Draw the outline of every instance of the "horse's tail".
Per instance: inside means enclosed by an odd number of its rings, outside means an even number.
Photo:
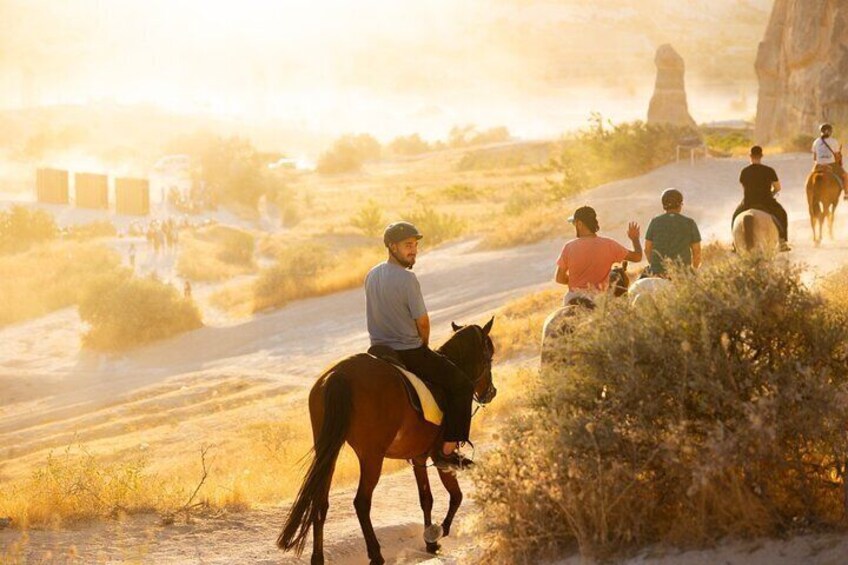
[[[314,456],[282,531],[277,540],[278,547],[285,550],[295,549],[298,556],[302,553],[311,526],[320,513],[325,511],[323,499],[328,492],[336,459],[345,441],[349,426],[352,409],[351,392],[349,382],[338,373],[332,373],[327,377],[324,395],[324,419],[314,446]]]
[[[746,250],[751,251],[754,247],[754,236],[755,232],[754,228],[755,222],[754,216],[749,213],[743,217],[743,230],[745,242]]]
[[[823,196],[826,180],[826,174],[820,171],[813,173],[812,180],[812,191],[809,204],[811,217],[815,218],[823,215],[825,207],[823,201]]]

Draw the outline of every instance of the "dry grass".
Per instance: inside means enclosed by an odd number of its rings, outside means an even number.
[[[312,435],[304,399],[302,395],[291,402],[272,419],[262,417],[269,412],[270,402],[250,403],[241,408],[208,417],[208,425],[215,430],[214,437],[204,439],[195,432],[174,442],[174,423],[163,421],[148,413],[150,426],[142,425],[120,438],[80,442],[64,449],[43,454],[33,460],[32,471],[25,476],[7,477],[0,503],[0,516],[11,517],[15,526],[58,526],[91,519],[112,518],[125,514],[155,512],[167,517],[179,512],[191,501],[213,509],[244,510],[254,505],[273,504],[293,498],[299,488],[312,443]],[[352,451],[346,447],[341,453],[334,476],[334,487],[353,485],[359,478],[358,462]],[[203,476],[201,449],[206,449],[205,463],[208,474],[195,498],[190,497]],[[408,465],[402,461],[387,461],[383,472],[399,471]]]
[[[116,271],[120,264],[120,258],[115,252],[100,244],[92,242],[61,242],[57,241],[34,247],[27,252],[10,255],[0,256],[0,271],[3,275],[0,279],[0,326],[39,317],[56,310],[76,304],[79,300],[82,292],[89,282],[103,275]]]
[[[507,304],[496,312],[496,322],[492,331],[492,337],[498,359],[507,359],[522,355],[539,355],[541,348],[542,325],[545,319],[549,314],[560,306],[564,292],[562,289],[549,289],[522,297]]]

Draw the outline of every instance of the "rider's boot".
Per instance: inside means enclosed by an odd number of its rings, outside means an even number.
[[[454,451],[449,454],[444,454],[440,448],[432,457],[434,465],[440,470],[446,472],[454,472],[467,469],[474,465],[473,461],[465,456],[457,450]]]

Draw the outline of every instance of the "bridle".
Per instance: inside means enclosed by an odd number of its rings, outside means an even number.
[[[471,381],[475,390],[474,395],[474,399],[481,407],[493,401],[498,389],[494,386],[492,375],[492,367],[493,349],[490,345],[491,341],[489,337],[483,333],[483,330],[477,326],[474,326],[480,337],[483,348],[483,367],[481,372]],[[481,395],[476,392],[477,386],[483,378],[488,377],[488,387]]]

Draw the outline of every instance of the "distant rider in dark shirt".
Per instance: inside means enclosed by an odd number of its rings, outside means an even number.
[[[743,200],[734,212],[731,225],[738,215],[747,210],[752,209],[760,210],[770,214],[775,218],[778,230],[781,251],[789,251],[788,240],[788,219],[786,211],[776,200],[775,195],[782,189],[776,171],[772,168],[761,163],[763,155],[762,146],[752,146],[749,156],[751,163],[741,171],[739,181],[743,187]]]

